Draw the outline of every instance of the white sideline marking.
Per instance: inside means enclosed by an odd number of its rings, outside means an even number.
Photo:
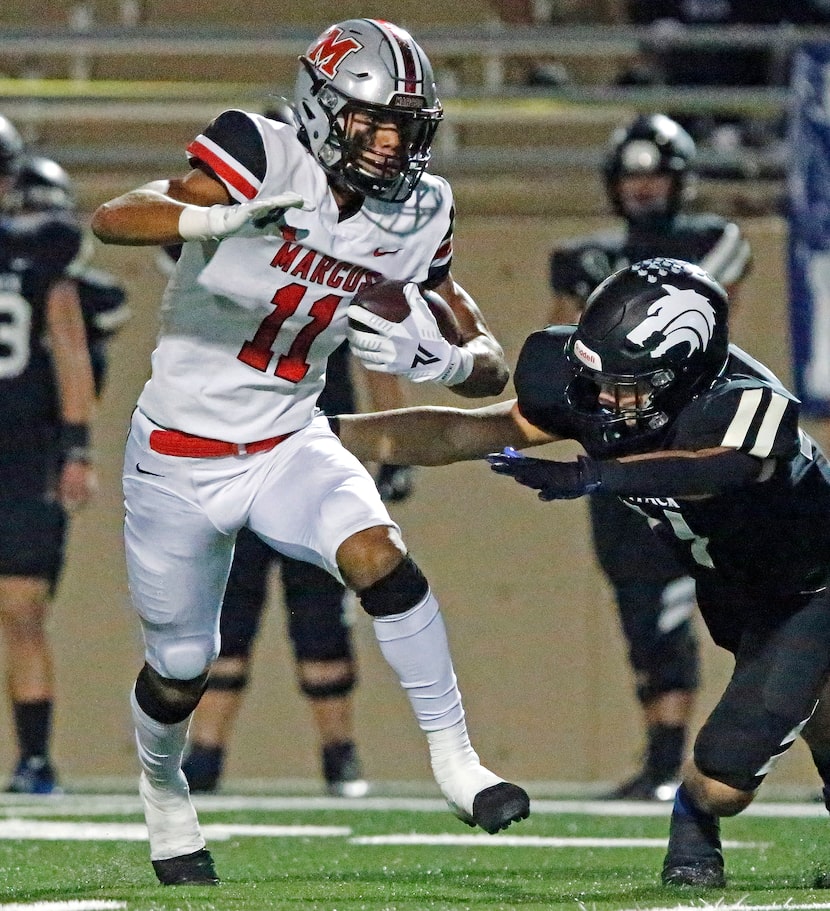
[[[408,833],[373,836],[357,837],[350,839],[350,844],[367,845],[434,845],[516,847],[544,847],[561,848],[576,847],[599,848],[658,848],[665,851],[666,845],[666,838],[614,838],[525,836],[476,834],[458,835],[445,834],[431,835]],[[722,847],[733,849],[770,847],[764,843],[724,841]]]
[[[428,845],[566,848],[570,847],[605,848],[655,848],[665,850],[666,838],[619,838],[551,837],[512,835],[499,835],[495,838],[486,834],[428,834],[406,833],[351,838],[350,843],[358,845]],[[43,820],[8,819],[0,821],[0,840],[93,841],[122,841],[141,842],[147,840],[147,829],[143,823],[52,822]],[[295,826],[232,824],[208,824],[202,826],[203,835],[210,841],[225,841],[235,837],[349,837],[352,831],[349,827],[323,826]],[[723,844],[723,848],[734,849],[767,847],[764,843],[728,841]]]
[[[222,795],[195,795],[193,802],[199,811],[234,811],[259,810],[264,811],[301,810],[449,812],[444,799],[427,797],[373,797],[355,798],[300,796]],[[49,797],[0,794],[0,817],[44,816],[48,817],[110,815],[121,813],[142,814],[141,804],[137,794],[74,794]],[[671,810],[671,802],[536,799],[531,795],[531,812],[536,815],[574,815],[632,817],[667,817]],[[762,802],[751,804],[741,815],[765,818],[827,818],[827,811],[821,802]]]
[[[67,901],[48,901],[29,903],[22,903],[0,904],[0,911],[108,911],[108,909],[125,909],[127,906],[126,902],[109,900],[71,900]]]
[[[0,821],[0,839],[16,839],[62,841],[66,840],[87,841],[146,841],[148,837],[146,825],[137,823],[52,822],[35,820],[9,819]],[[225,841],[238,836],[273,837],[344,837],[351,834],[350,827],[322,826],[295,826],[228,824],[208,824],[201,827],[204,835],[211,840]]]

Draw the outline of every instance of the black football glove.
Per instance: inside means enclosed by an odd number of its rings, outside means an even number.
[[[539,499],[546,501],[576,498],[593,492],[601,486],[598,463],[591,459],[580,455],[575,462],[560,462],[528,457],[507,446],[501,453],[494,453],[486,457],[493,471],[513,477],[520,484],[538,490]]]
[[[379,466],[376,479],[376,485],[384,502],[402,502],[410,496],[413,490],[414,470],[412,466],[389,464],[384,463]]]

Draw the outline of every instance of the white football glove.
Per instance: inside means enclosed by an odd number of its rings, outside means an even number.
[[[456,385],[469,378],[474,365],[474,356],[470,351],[450,343],[442,336],[437,323],[415,282],[404,285],[404,293],[410,308],[410,313],[401,323],[391,322],[356,304],[348,306],[349,327],[347,331],[350,348],[369,370],[405,376],[415,383],[433,381],[449,386]]]
[[[233,205],[215,205],[208,207],[186,205],[180,215],[178,225],[179,234],[184,241],[218,239],[233,235],[252,236],[277,232],[276,227],[286,208],[302,208],[308,210],[312,208],[300,194],[289,191],[278,195]]]

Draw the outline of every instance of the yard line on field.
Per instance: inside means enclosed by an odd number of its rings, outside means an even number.
[[[112,909],[125,909],[127,906],[126,902],[110,900],[70,900],[66,901],[42,901],[31,903],[22,903],[0,904],[0,911],[112,911]]]
[[[446,801],[438,797],[379,797],[347,798],[323,796],[213,795],[196,794],[193,801],[199,811],[312,811],[317,810],[368,811],[448,812]],[[0,817],[43,816],[47,817],[143,814],[138,795],[118,794],[73,794],[38,796],[0,794]],[[584,815],[591,816],[648,817],[669,816],[671,809],[671,802],[579,800],[534,798],[531,791],[531,810],[536,815]],[[741,815],[768,818],[823,818],[828,814],[822,802],[757,802],[749,806]]]
[[[28,819],[11,819],[0,821],[0,840],[101,841],[147,841],[147,827],[142,823],[52,822]],[[348,827],[338,826],[292,826],[232,824],[206,824],[200,827],[205,837],[215,841],[225,841],[235,837],[345,837],[350,835],[352,830]]]
[[[488,846],[496,847],[597,848],[658,848],[665,852],[666,838],[611,838],[589,837],[557,837],[505,835],[470,834],[466,835],[405,833],[374,836],[361,836],[350,839],[350,843],[360,845],[390,845],[394,846],[417,845]],[[722,847],[733,849],[770,847],[765,843],[724,841]]]
[[[657,848],[665,851],[666,838],[552,837],[517,835],[457,834],[420,834],[411,832],[349,838],[350,843],[357,845],[426,845],[565,848]],[[61,822],[27,819],[9,819],[0,821],[0,840],[95,841],[147,841],[147,831],[144,823],[86,822]],[[237,824],[204,824],[201,828],[206,838],[212,841],[224,841],[238,837],[348,837],[352,835],[351,828],[343,826],[292,826]],[[727,849],[758,848],[768,847],[765,843],[733,841],[726,840],[722,846]]]

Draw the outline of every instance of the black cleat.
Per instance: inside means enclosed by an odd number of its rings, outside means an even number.
[[[720,834],[720,821],[718,817],[700,810],[692,802],[682,784],[676,797],[671,819],[668,846],[662,869],[661,880],[664,885],[712,888],[723,888],[726,884]]]
[[[726,886],[726,880],[722,860],[712,859],[695,863],[690,863],[674,865],[664,864],[661,876],[662,884],[670,886],[681,886],[715,888],[722,888]]]
[[[166,885],[217,885],[220,881],[215,871],[212,857],[208,849],[203,848],[195,852],[166,859],[152,861],[152,865],[161,884]]]
[[[520,786],[507,782],[500,782],[477,793],[473,802],[472,816],[460,810],[456,811],[459,818],[471,827],[478,825],[491,835],[509,827],[512,822],[517,822],[528,817],[530,812],[529,796]]]
[[[369,790],[369,783],[364,779],[361,765],[355,745],[351,740],[326,745],[321,752],[322,768],[327,792],[333,796],[352,798],[365,796]]]
[[[673,800],[679,783],[676,779],[658,776],[644,769],[609,792],[600,799],[613,800],[662,801],[668,802]]]
[[[59,795],[63,793],[57,782],[55,770],[47,758],[43,756],[31,756],[18,762],[6,790],[7,793],[12,793],[38,795]]]

